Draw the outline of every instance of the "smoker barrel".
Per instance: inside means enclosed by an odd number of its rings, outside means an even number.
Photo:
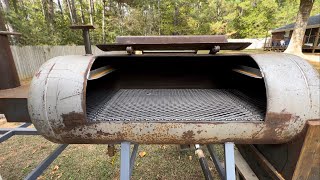
[[[275,144],[289,141],[302,132],[307,120],[319,119],[319,75],[305,60],[293,55],[276,53],[260,54],[206,55],[167,53],[155,54],[130,55],[117,53],[98,56],[65,56],[53,58],[44,64],[35,75],[31,84],[28,101],[29,113],[33,123],[39,132],[45,137],[53,142],[66,143],[111,143],[125,141],[150,144],[169,143],[181,144],[198,143],[204,144],[231,141],[237,143],[251,143]]]

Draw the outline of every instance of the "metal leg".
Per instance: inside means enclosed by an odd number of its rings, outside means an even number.
[[[199,159],[199,162],[205,177],[205,180],[213,180],[212,174],[211,173],[207,162],[203,151],[202,150],[199,144],[195,144],[195,150],[196,148],[195,154],[197,154]]]
[[[120,166],[120,180],[129,180],[130,178],[130,142],[123,142],[121,143]]]
[[[225,150],[225,160],[226,180],[235,180],[235,166],[234,149],[234,143],[232,142],[226,142],[224,146]]]
[[[6,132],[1,136],[0,137],[0,143],[1,143],[6,140],[13,136],[14,134],[15,136],[15,130],[13,129],[11,130]],[[25,128],[31,125],[31,123],[24,123],[19,126],[14,129],[21,128]]]
[[[129,173],[130,177],[132,176],[132,172],[134,167],[134,164],[136,157],[138,149],[139,144],[138,146],[138,144],[134,144],[134,146],[133,150],[131,154],[130,163],[130,175]]]
[[[210,154],[214,164],[221,178],[221,179],[225,179],[225,169],[222,165],[217,155],[216,154],[212,144],[208,144],[210,145],[207,145],[207,150],[208,148],[209,154]]]
[[[69,144],[63,144],[61,145],[60,145],[44,160],[30,173],[28,175],[25,179],[26,180],[34,180],[42,174],[44,170],[48,169],[47,168],[60,154],[68,145]]]

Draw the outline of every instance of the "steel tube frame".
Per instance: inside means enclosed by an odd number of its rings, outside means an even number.
[[[234,143],[232,142],[227,142],[224,144],[225,160],[225,172],[226,176],[225,176],[227,180],[234,180],[236,179],[235,174],[235,166],[234,149]]]
[[[50,165],[62,152],[68,145],[69,144],[61,144],[44,160],[34,169],[33,170],[33,171],[28,174],[26,178],[23,179],[25,180],[33,180],[40,176]]]
[[[9,128],[5,129],[1,128],[0,130],[0,134],[4,134],[0,136],[0,143],[4,142],[4,141],[9,139],[10,138],[14,135],[29,135],[35,133],[36,131],[35,129],[25,128],[31,125],[31,123],[24,123],[19,126],[15,128]]]
[[[37,179],[50,165],[61,153],[68,145],[69,144],[61,144],[44,160],[31,172],[23,179],[28,180],[30,180]],[[30,123],[24,123],[15,128],[0,128],[0,134],[4,134],[1,136],[0,137],[0,143],[4,142],[6,140],[15,135],[39,135],[36,129],[32,128],[26,128],[32,124]]]
[[[130,142],[123,142],[121,143],[120,160],[120,180],[129,180],[132,174],[133,169],[136,156],[138,149],[139,144],[134,144],[134,147],[130,157]]]
[[[83,36],[85,49],[85,53],[88,54],[92,54],[91,44],[90,39],[89,33],[89,29],[84,29],[82,30],[83,32]]]
[[[195,150],[196,148],[195,155],[196,153],[199,159],[199,162],[201,167],[206,180],[213,180],[212,174],[211,173],[207,162],[204,154],[199,144],[195,144]]]
[[[217,171],[218,171],[218,173],[221,178],[221,179],[225,179],[225,170],[224,166],[222,166],[221,162],[219,160],[218,156],[217,156],[212,144],[208,144],[207,147],[208,150],[212,160],[215,166]]]
[[[210,154],[214,164],[222,180],[223,179],[230,180],[234,180],[236,179],[235,166],[235,162],[234,143],[232,142],[226,142],[224,145],[224,158],[225,164],[224,168],[220,161],[213,148],[213,145],[211,144],[207,145],[207,148]]]
[[[120,180],[129,180],[130,178],[130,142],[123,142],[121,143],[120,166]]]
[[[34,128],[0,128],[0,134],[4,134],[11,131],[11,132],[15,134],[12,135],[39,135],[38,131]],[[1,135],[0,139],[2,137]]]
[[[138,144],[134,144],[133,150],[130,158],[130,178],[132,176],[133,168],[134,168],[134,164],[136,157],[139,145]]]

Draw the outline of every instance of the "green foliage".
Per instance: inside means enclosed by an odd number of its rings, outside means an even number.
[[[92,0],[94,3],[94,10],[92,15],[96,29],[91,33],[93,44],[103,43],[103,35],[106,42],[113,42],[116,36],[121,35],[174,35],[225,34],[232,38],[257,38],[266,36],[267,31],[289,23],[294,22],[299,6],[299,0],[152,0],[148,1],[138,0],[105,0],[105,7],[103,4],[103,0]],[[8,0],[9,4],[9,9],[1,8],[8,25],[14,30],[23,34],[15,43],[22,45],[52,45],[83,44],[82,40],[81,31],[76,31],[69,29],[72,21],[67,1],[72,2],[71,0],[60,0],[61,8],[59,6],[57,0],[53,0],[52,6],[50,6],[51,0],[35,0],[31,1],[21,0]],[[90,24],[90,0],[74,0],[78,24]],[[311,16],[320,12],[320,1],[315,1]],[[103,9],[105,8],[105,18],[103,27]],[[49,8],[53,8],[52,13]],[[105,34],[101,28],[104,28]]]

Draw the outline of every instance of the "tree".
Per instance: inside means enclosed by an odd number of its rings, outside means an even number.
[[[102,13],[103,11],[102,24],[102,31],[103,43],[106,43],[105,34],[105,21],[106,7],[106,0],[103,0],[103,9]]]
[[[5,13],[5,14],[10,13],[10,8],[9,1],[7,0],[1,0],[1,5]],[[14,30],[10,22],[7,21],[6,23],[7,29],[11,32],[15,31]]]
[[[93,0],[89,0],[89,4],[90,10],[89,8],[90,20],[90,24],[92,24],[93,26],[94,22],[94,17],[93,19],[94,15],[94,4]]]
[[[66,0],[66,4],[67,4],[69,10],[70,18],[72,24],[77,24],[78,22],[76,11],[75,4],[74,0]]]
[[[60,0],[57,0],[60,11],[60,12],[63,17],[63,11],[62,6]]]
[[[0,0],[0,9],[5,16],[6,26],[11,25],[12,29],[23,34],[16,43],[20,45],[65,45],[70,44],[77,45],[83,43],[81,33],[81,31],[73,31],[69,29],[70,24],[87,23],[93,23],[98,28],[91,32],[92,42],[95,43],[114,42],[116,36],[123,35],[171,35],[175,34],[186,35],[206,35],[225,34],[232,38],[254,38],[265,37],[265,33],[269,30],[279,27],[294,21],[299,7],[299,0],[185,0],[153,0],[149,1],[141,0],[35,0],[28,1],[26,0]],[[313,9],[311,15],[318,14],[320,7],[320,1],[318,0],[313,3]]]
[[[286,49],[285,53],[289,53],[304,57],[303,56],[302,51],[302,47],[304,39],[305,32],[310,14],[314,3],[314,0],[300,0],[300,4],[299,9],[297,16],[296,21],[294,28],[293,33],[291,37],[290,42],[287,49]]]

